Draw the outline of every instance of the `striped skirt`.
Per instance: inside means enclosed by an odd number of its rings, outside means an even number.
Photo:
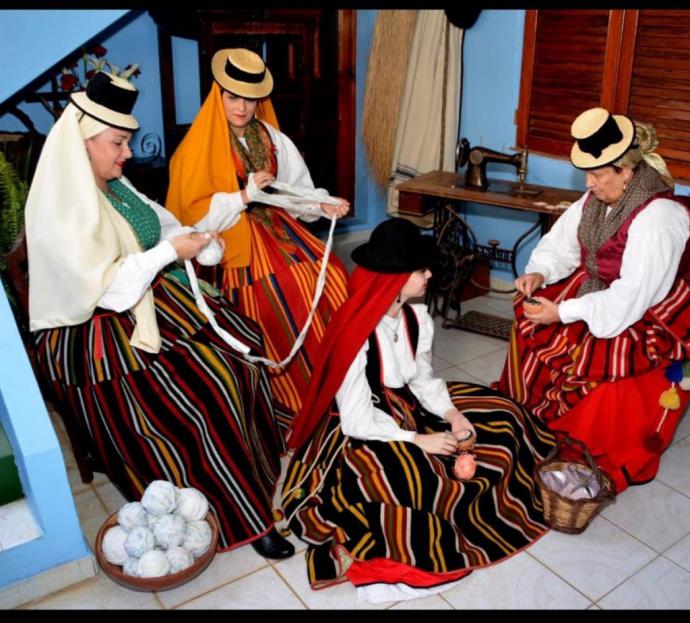
[[[309,581],[315,589],[349,578],[358,584],[349,571],[357,567],[356,578],[367,578],[366,582],[406,582],[418,572],[416,580],[407,583],[418,586],[439,584],[460,577],[471,570],[497,562],[522,550],[545,532],[540,495],[532,474],[535,463],[543,458],[554,445],[554,437],[513,402],[484,387],[452,382],[449,387],[453,402],[467,416],[477,430],[476,458],[478,470],[472,479],[460,482],[451,474],[454,458],[428,454],[412,443],[357,440],[343,437],[337,414],[324,418],[311,443],[297,451],[289,466],[283,489],[283,507],[289,527],[309,545],[306,556]],[[421,410],[409,389],[390,390],[413,409],[417,430],[425,432],[448,429],[446,422]]]
[[[690,348],[690,284],[686,278],[679,278],[665,299],[647,311],[641,319],[613,338],[596,338],[582,321],[567,324],[536,325],[524,317],[523,295],[516,296],[514,303],[515,315],[505,367],[497,386],[498,390],[515,400],[553,429],[563,431],[585,443],[596,458],[597,464],[614,479],[619,494],[630,484],[639,484],[655,477],[663,450],[671,443],[676,427],[690,400],[690,394],[666,378],[666,370],[673,361],[685,361]],[[572,298],[587,275],[582,269],[570,277],[540,291],[540,295],[557,302]],[[668,409],[659,401],[668,390],[677,398],[677,407]]]
[[[275,361],[282,360],[289,353],[306,321],[313,298],[325,245],[309,232],[304,226],[280,209],[257,206],[250,211],[251,253],[249,267],[225,270],[222,279],[222,288],[241,313],[257,322],[263,332],[268,357]],[[347,273],[341,262],[332,254],[329,261],[323,294],[302,347],[291,362],[283,370],[269,369],[269,377],[274,398],[295,413],[299,411],[319,345],[332,315],[347,298]],[[280,421],[281,426],[287,430],[290,419]]]
[[[76,326],[44,330],[36,333],[37,357],[58,399],[84,418],[98,456],[110,478],[130,500],[138,500],[148,483],[157,479],[169,480],[179,487],[194,487],[205,493],[220,525],[220,549],[226,549],[261,536],[272,526],[272,499],[280,469],[279,456],[284,450],[265,368],[248,363],[218,337],[196,306],[190,290],[166,274],[152,285],[163,348],[156,355],[131,347],[129,339],[135,325],[132,313],[96,312],[90,321]],[[263,353],[261,334],[255,324],[236,314],[223,299],[205,298],[223,328],[252,347],[252,352]]]

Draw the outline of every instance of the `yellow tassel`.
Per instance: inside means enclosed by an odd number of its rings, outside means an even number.
[[[659,400],[659,404],[663,407],[669,409],[679,409],[680,405],[680,398],[676,390],[675,385],[670,388],[662,393]]]

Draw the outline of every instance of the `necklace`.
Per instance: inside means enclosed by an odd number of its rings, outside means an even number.
[[[394,328],[388,324],[388,322],[384,319],[382,323],[382,324],[391,334],[394,342],[398,341],[399,334],[398,332],[400,327],[400,323],[398,323],[398,327]]]

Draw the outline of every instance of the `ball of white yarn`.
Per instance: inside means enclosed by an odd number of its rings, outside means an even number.
[[[207,521],[192,521],[187,524],[187,533],[184,541],[182,547],[192,554],[196,558],[201,557],[209,548],[212,538],[211,527]]]
[[[170,563],[165,553],[159,550],[153,549],[143,554],[140,559],[137,570],[138,577],[147,578],[159,577],[167,575],[170,569]]]
[[[140,526],[130,531],[124,543],[124,547],[129,556],[139,558],[145,553],[154,549],[155,541],[152,531],[146,527]]]
[[[168,481],[157,480],[150,483],[142,495],[141,503],[148,512],[158,516],[174,512],[179,500],[179,491],[177,487]]]
[[[128,554],[124,545],[127,538],[128,534],[121,526],[117,525],[107,530],[103,537],[102,544],[102,551],[106,560],[112,564],[119,565],[123,565],[128,558]]]
[[[138,575],[138,568],[139,560],[138,558],[128,557],[126,561],[123,566],[123,572],[124,574],[137,577]]]
[[[146,527],[147,527],[151,530],[153,530],[155,524],[158,520],[160,517],[159,515],[155,515],[147,512],[147,522]]]
[[[208,510],[208,501],[202,492],[194,488],[181,488],[180,494],[177,508],[175,512],[181,516],[186,522],[193,521],[198,521],[204,519]]]
[[[194,563],[194,558],[192,554],[183,548],[178,546],[172,546],[166,551],[166,555],[170,563],[170,574],[176,573],[189,567]]]
[[[186,535],[186,524],[184,519],[180,516],[176,514],[168,514],[160,517],[154,525],[153,530],[156,545],[164,549],[174,546],[179,546],[184,542]]]
[[[147,513],[146,511],[140,502],[131,502],[124,505],[118,512],[117,518],[119,525],[123,527],[127,532],[138,526],[147,526]]]

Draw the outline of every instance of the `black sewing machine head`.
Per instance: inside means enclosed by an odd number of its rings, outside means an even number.
[[[513,154],[506,154],[483,147],[477,147],[471,148],[469,142],[466,138],[462,138],[458,143],[456,150],[456,170],[461,167],[467,165],[465,179],[466,187],[487,190],[489,186],[485,168],[489,162],[510,164],[516,167],[520,189],[524,186],[527,169],[528,150],[526,146],[521,152]]]

